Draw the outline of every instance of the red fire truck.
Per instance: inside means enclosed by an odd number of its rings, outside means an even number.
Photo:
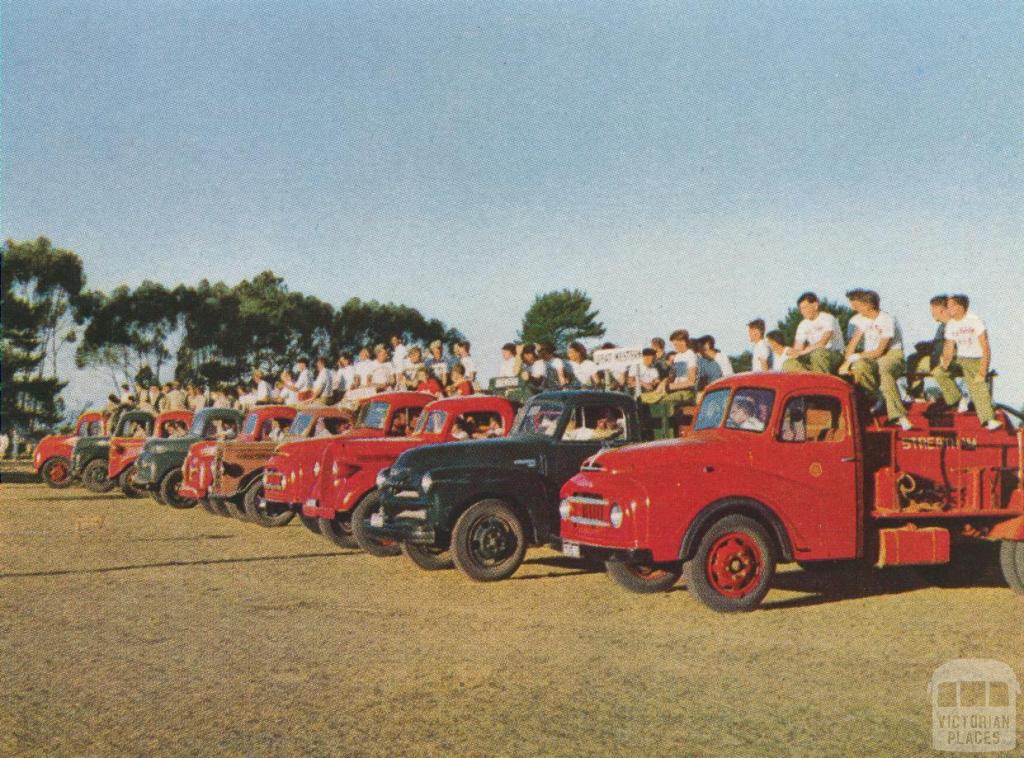
[[[985,430],[974,413],[959,413],[932,403],[914,402],[908,411],[914,430],[886,427],[867,410],[871,403],[849,384],[828,374],[743,374],[713,383],[704,394],[692,431],[683,439],[604,450],[588,459],[562,489],[560,506],[562,551],[569,556],[604,558],[611,579],[635,592],[666,590],[685,572],[688,590],[717,611],[744,611],[756,607],[768,591],[777,563],[795,561],[808,568],[869,562],[879,567],[949,563],[953,547],[970,540],[1001,541],[1001,568],[1011,588],[1024,594],[1024,432],[1004,408],[997,413],[1003,429]]]
[[[71,459],[73,448],[79,437],[101,435],[103,427],[102,414],[98,411],[88,411],[78,417],[73,432],[69,434],[49,435],[42,438],[36,448],[33,458],[33,465],[36,472],[47,485],[54,488],[66,488],[72,483],[71,472]]]

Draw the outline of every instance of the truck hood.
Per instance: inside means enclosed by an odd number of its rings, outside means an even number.
[[[498,466],[503,467],[516,465],[517,461],[529,459],[535,461],[551,443],[548,438],[530,435],[506,438],[471,440],[423,446],[406,451],[395,461],[394,468],[419,473],[444,467],[473,466]]]
[[[714,460],[725,454],[723,441],[716,434],[712,433],[696,437],[691,437],[628,445],[624,447],[604,449],[591,458],[588,465],[597,465],[616,473],[631,473],[676,467],[682,463],[697,456],[702,460]],[[735,456],[735,446],[729,446],[730,453]]]
[[[79,438],[75,444],[74,449],[75,453],[82,453],[88,450],[93,450],[108,449],[110,445],[110,438],[105,436],[89,436]]]
[[[143,453],[153,455],[161,454],[171,452],[179,452],[184,455],[194,443],[202,441],[201,437],[189,434],[181,437],[165,438],[151,438],[147,440],[142,449]]]

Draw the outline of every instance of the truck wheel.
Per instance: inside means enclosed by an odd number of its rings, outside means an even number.
[[[70,475],[71,469],[70,461],[66,457],[56,456],[48,459],[40,469],[40,475],[42,479],[49,487],[60,489],[66,488],[71,485],[72,479]]]
[[[282,507],[276,504],[270,504],[266,499],[262,479],[256,479],[247,489],[243,498],[243,506],[248,519],[253,522],[265,527],[279,527],[288,524],[293,518],[295,514],[290,508]]]
[[[87,464],[82,472],[82,482],[86,489],[92,492],[101,494],[109,492],[116,486],[116,482],[108,478],[107,473],[107,461],[100,459],[94,459]]]
[[[378,491],[373,491],[362,498],[353,510],[351,519],[352,533],[359,548],[371,555],[378,557],[392,557],[400,554],[401,550],[400,546],[397,542],[375,539],[366,533],[365,522],[380,508],[380,497]]]
[[[482,582],[502,580],[512,575],[521,564],[525,554],[526,544],[525,532],[517,515],[502,500],[486,499],[471,506],[458,518],[452,536],[452,555],[456,567],[473,580]]]
[[[336,546],[343,548],[358,548],[357,543],[353,535],[350,512],[336,512],[335,518],[330,520],[322,518],[317,519],[319,532]]]
[[[733,515],[714,523],[703,537],[691,561],[687,562],[684,571],[688,588],[705,605],[719,612],[735,612],[752,610],[759,604],[768,591],[776,567],[776,550],[772,539],[762,525],[747,516]]]
[[[160,495],[164,503],[176,509],[187,509],[195,506],[196,502],[179,495],[178,490],[183,478],[181,470],[177,468],[172,468],[163,478],[160,483],[159,488]]]
[[[208,496],[205,500],[206,503],[210,512],[223,517],[230,517],[230,514],[227,509],[224,500],[218,497]]]
[[[402,543],[400,547],[402,553],[420,568],[427,571],[443,570],[452,568],[454,564],[449,550],[408,543]]]
[[[213,515],[220,515],[220,513],[217,509],[213,504],[210,498],[201,498],[198,502],[201,507],[208,512]]]
[[[1024,542],[1003,540],[1000,547],[1000,565],[1004,577],[1009,587],[1018,594],[1024,594]]]
[[[136,472],[136,466],[133,464],[124,469],[118,477],[118,485],[125,496],[131,498],[138,498],[144,495],[145,491],[135,485],[134,480]]]
[[[310,531],[316,534],[320,535],[321,533],[319,526],[319,519],[312,517],[308,517],[300,513],[299,517],[303,525]]]
[[[647,593],[666,592],[674,586],[682,574],[682,565],[658,566],[652,566],[633,563],[617,560],[609,560],[604,564],[608,575],[617,585],[631,592],[638,593]]]
[[[242,503],[237,501],[235,498],[227,498],[222,501],[228,515],[234,518],[247,523],[252,521],[246,512]]]
[[[160,505],[166,505],[159,491],[159,487],[155,487],[157,488],[147,490],[149,495],[153,501]]]

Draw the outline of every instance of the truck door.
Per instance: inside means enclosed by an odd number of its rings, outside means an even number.
[[[852,410],[841,396],[817,392],[788,397],[774,441],[779,448],[775,474],[781,478],[786,491],[779,508],[811,549],[808,558],[850,558],[858,556],[859,518],[858,466],[855,439],[852,429]]]

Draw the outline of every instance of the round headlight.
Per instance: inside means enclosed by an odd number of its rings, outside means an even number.
[[[317,462],[315,462],[312,470],[313,474],[313,476],[318,476],[321,470],[321,466],[318,460]]]
[[[572,511],[571,505],[568,499],[564,499],[560,501],[559,508],[559,513],[562,520],[567,520],[570,518]]]
[[[375,483],[378,488],[382,488],[386,482],[389,470],[388,468],[383,468],[377,473]]]
[[[609,512],[609,520],[612,526],[616,528],[620,527],[623,522],[623,510],[617,503],[613,504]]]
[[[431,474],[428,472],[423,475],[421,482],[421,488],[423,492],[428,492],[433,484]]]

